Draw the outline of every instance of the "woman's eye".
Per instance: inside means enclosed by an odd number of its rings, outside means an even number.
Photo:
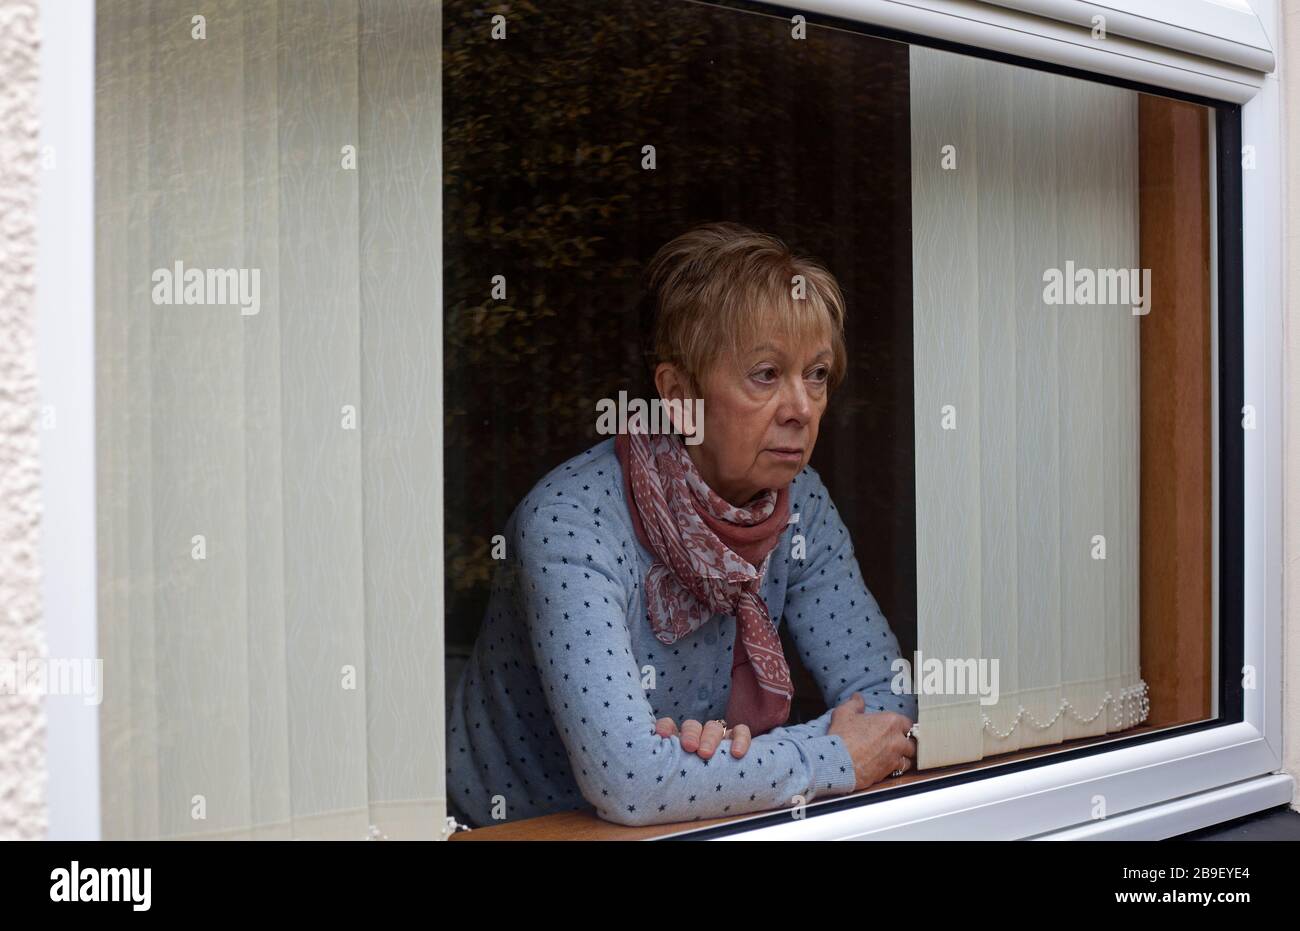
[[[754,373],[754,377],[759,381],[765,384],[770,383],[771,378],[775,376],[775,369],[769,367],[758,370]]]
[[[810,373],[814,380],[821,382],[827,380],[829,373],[829,368],[822,366],[814,370]]]

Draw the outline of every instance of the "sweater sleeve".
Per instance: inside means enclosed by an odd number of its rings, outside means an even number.
[[[794,536],[804,535],[803,559],[797,559],[793,541],[784,617],[803,663],[818,684],[830,710],[847,700],[855,691],[863,695],[867,712],[894,710],[916,721],[916,699],[911,693],[895,695],[890,685],[894,676],[893,662],[900,657],[899,645],[878,604],[863,581],[847,529],[817,472],[808,466],[802,480],[811,482]],[[811,727],[809,733],[824,733],[830,721],[828,713],[800,727]]]
[[[723,740],[710,760],[682,749],[679,736],[661,737],[655,733],[655,714],[645,693],[631,645],[626,616],[640,580],[614,548],[601,542],[611,538],[591,513],[561,493],[519,516],[514,549],[520,559],[519,609],[527,625],[547,705],[562,740],[580,790],[602,818],[628,826],[697,820],[774,809],[852,790],[855,780],[851,758],[838,736],[785,737],[764,734],[753,740],[747,754],[738,760],[730,755],[730,740]]]
[[[798,724],[774,728],[767,733],[774,735],[796,738],[805,738],[822,736],[827,734],[833,713],[833,706],[823,714],[817,717]]]

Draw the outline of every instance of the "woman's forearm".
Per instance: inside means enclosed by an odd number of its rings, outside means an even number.
[[[825,794],[851,791],[855,783],[851,758],[841,738],[825,735],[763,735],[754,739],[744,758],[732,758],[728,739],[708,761],[682,748],[679,736],[664,738],[655,734],[655,714],[641,686],[640,672],[630,648],[625,614],[628,597],[619,572],[602,548],[591,546],[581,512],[559,499],[528,515],[521,525],[519,557],[527,581],[520,587],[521,603],[547,703],[583,795],[605,819],[623,824],[638,825],[712,818],[789,806]],[[528,542],[544,539],[561,543],[536,546]]]

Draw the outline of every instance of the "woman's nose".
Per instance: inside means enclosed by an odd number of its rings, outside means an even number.
[[[813,411],[811,398],[802,378],[787,381],[783,393],[780,414],[783,419],[795,418],[804,423],[811,418]]]

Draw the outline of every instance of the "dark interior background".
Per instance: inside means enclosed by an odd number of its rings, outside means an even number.
[[[698,222],[727,219],[753,226],[823,260],[839,280],[847,299],[848,377],[829,403],[813,458],[848,526],[865,580],[909,655],[915,646],[916,619],[908,46],[809,25],[807,40],[794,40],[789,19],[695,3],[654,0],[547,0],[544,8],[525,2],[445,4],[443,82],[447,643],[450,688],[476,635],[487,601],[491,572],[490,537],[500,532],[517,503],[547,470],[605,438],[595,433],[595,402],[623,389],[640,398],[655,396],[643,358],[648,323],[641,309],[639,274],[659,246]],[[800,693],[791,722],[823,712],[819,693],[788,647]],[[491,17],[506,16],[507,39],[491,40]],[[491,299],[494,275],[506,276],[507,301]],[[644,145],[656,147],[657,169],[641,168]]]

